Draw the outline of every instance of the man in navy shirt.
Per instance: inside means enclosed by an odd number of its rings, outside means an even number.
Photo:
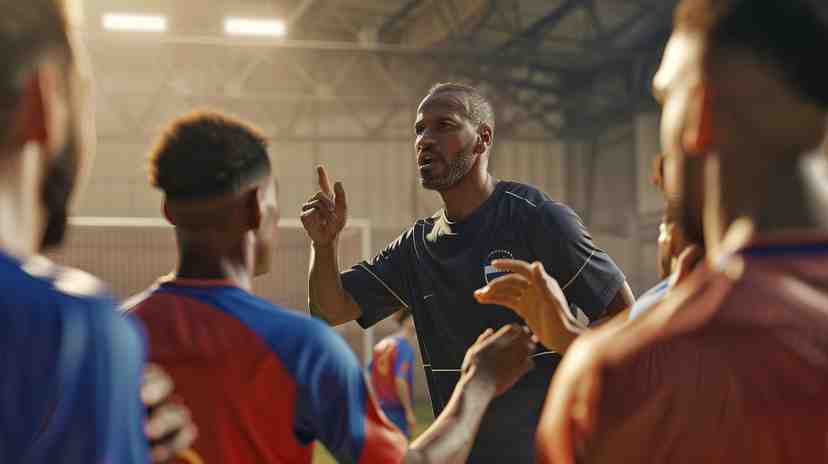
[[[319,168],[320,191],[303,206],[302,221],[312,241],[312,259],[309,280],[309,302],[312,313],[334,325],[354,320],[368,328],[402,308],[413,311],[434,411],[439,414],[447,402],[460,375],[463,356],[481,331],[524,320],[503,307],[477,304],[472,293],[503,273],[491,266],[494,259],[507,258],[542,262],[552,276],[559,280],[578,317],[586,324],[620,312],[631,305],[634,299],[622,273],[606,253],[596,247],[578,216],[568,207],[530,186],[496,179],[487,170],[496,127],[491,104],[474,88],[457,84],[437,84],[418,106],[415,125],[416,160],[423,187],[441,193],[445,207],[430,217],[418,221],[370,261],[360,263],[340,274],[337,259],[337,238],[347,219],[347,204],[342,184],[337,182],[332,190],[323,167]],[[470,462],[534,462],[534,434],[548,384],[561,355],[548,349],[540,349],[535,356],[536,369],[502,397],[493,402],[482,423],[471,456]]]

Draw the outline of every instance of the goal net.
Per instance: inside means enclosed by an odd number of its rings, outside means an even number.
[[[70,220],[66,243],[58,250],[49,253],[49,258],[59,264],[82,269],[104,280],[119,299],[123,300],[146,289],[160,277],[174,270],[177,263],[177,250],[173,227],[164,220],[157,218],[75,217]],[[283,307],[307,312],[307,279],[310,245],[299,219],[281,219],[278,228],[278,238],[270,273],[254,278],[254,293]],[[369,221],[349,219],[347,228],[340,235],[340,263],[347,265],[369,258],[371,253],[371,229]],[[356,353],[367,361],[373,343],[373,331],[360,329],[351,323],[337,329],[351,344]]]

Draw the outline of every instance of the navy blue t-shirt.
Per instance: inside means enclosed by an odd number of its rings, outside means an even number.
[[[362,309],[362,315],[358,322],[364,327],[372,326],[402,307],[412,309],[435,415],[445,407],[459,378],[461,365],[466,351],[486,328],[497,329],[509,323],[526,323],[512,311],[496,305],[481,305],[474,300],[473,292],[501,274],[490,265],[493,260],[503,258],[542,262],[549,274],[559,282],[570,304],[578,308],[577,315],[586,323],[600,319],[605,314],[607,306],[624,284],[626,278],[609,256],[595,245],[580,219],[572,209],[530,186],[501,180],[490,197],[464,221],[450,222],[442,211],[429,218],[420,220],[369,262],[362,262],[341,274],[344,287]],[[534,357],[536,367],[511,390],[492,403],[481,425],[470,462],[502,462],[507,458],[519,462],[534,462],[534,434],[551,376],[561,357],[542,347]]]
[[[124,318],[118,313],[114,302],[97,279],[80,271],[54,266],[44,258],[36,258],[23,262],[0,252],[0,365],[3,371],[0,386],[0,463],[29,463],[128,464],[149,462],[147,443],[143,430],[145,413],[139,396],[145,352],[145,343],[139,328],[131,318]]]

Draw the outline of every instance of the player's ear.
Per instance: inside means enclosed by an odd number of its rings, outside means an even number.
[[[57,65],[49,64],[43,64],[30,74],[24,85],[22,97],[18,105],[14,123],[16,127],[13,132],[17,134],[17,142],[22,145],[28,143],[35,143],[44,147],[45,154],[56,154],[65,143],[68,136],[68,123],[69,111],[67,93],[67,86],[61,79]]]
[[[490,126],[484,123],[480,127],[478,131],[477,142],[475,148],[475,153],[479,154],[483,153],[492,145],[493,141],[493,132]]]
[[[245,200],[246,215],[248,223],[247,226],[248,230],[257,230],[260,228],[263,218],[263,204],[264,200],[263,195],[264,193],[260,187],[257,187],[247,192]]]
[[[703,155],[711,151],[713,142],[713,90],[710,84],[703,83],[695,88],[688,106],[687,115],[682,141],[684,152],[690,155]]]

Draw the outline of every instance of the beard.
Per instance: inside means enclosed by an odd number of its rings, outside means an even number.
[[[424,188],[428,190],[442,191],[447,190],[454,186],[468,174],[472,169],[476,161],[476,157],[474,153],[475,140],[472,140],[467,146],[462,148],[458,153],[453,160],[449,162],[445,174],[441,176],[436,176],[427,178],[421,176],[421,183]]]
[[[704,185],[703,160],[695,158],[685,158],[682,162],[682,170],[680,194],[673,205],[667,206],[674,208],[674,213],[680,228],[688,242],[699,245],[704,246],[703,216],[704,200]]]
[[[41,244],[41,251],[45,251],[60,245],[65,237],[69,214],[68,209],[71,196],[76,184],[78,171],[77,146],[73,136],[68,141],[58,155],[51,160],[46,168],[44,179],[41,189],[42,202],[46,212],[46,225]]]

